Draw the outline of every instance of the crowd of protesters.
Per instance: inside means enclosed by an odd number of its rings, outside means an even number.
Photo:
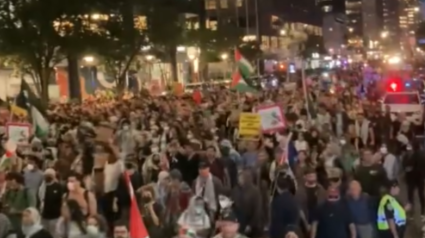
[[[379,104],[362,99],[349,87],[335,93],[320,90],[313,84],[309,89],[314,108],[307,108],[305,97],[298,89],[288,91],[281,87],[247,95],[220,88],[202,92],[202,100],[195,103],[191,96],[178,97],[170,95],[158,97],[141,94],[106,99],[101,97],[81,103],[50,104],[48,109],[50,132],[46,138],[29,137],[27,141],[20,143],[11,163],[0,171],[0,238],[18,237],[37,238],[69,238],[86,237],[143,238],[130,236],[129,226],[130,193],[123,174],[128,173],[137,198],[143,221],[151,238],[177,237],[211,237],[226,238],[247,237],[294,238],[298,237],[319,238],[347,238],[402,237],[406,226],[392,211],[399,209],[391,199],[398,196],[398,182],[407,182],[409,201],[402,211],[408,211],[413,203],[413,194],[417,190],[420,198],[421,214],[425,214],[423,149],[411,135],[412,127],[401,114],[394,122],[387,111],[381,111]],[[238,121],[240,112],[252,112],[256,107],[270,103],[282,106],[286,120],[285,130],[262,134],[259,138],[249,140],[238,138]],[[4,132],[1,137],[3,145],[9,140]],[[282,154],[287,154],[286,159],[282,164]]]

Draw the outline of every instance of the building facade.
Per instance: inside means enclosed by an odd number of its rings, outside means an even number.
[[[220,21],[229,24],[234,24],[238,27],[242,28],[245,33],[245,41],[254,40],[258,40],[261,44],[261,48],[266,54],[273,55],[279,55],[279,58],[287,58],[296,53],[296,48],[292,43],[297,40],[301,41],[307,37],[307,34],[314,34],[321,35],[321,30],[318,26],[320,19],[320,13],[314,4],[308,0],[293,0],[289,1],[267,0],[258,0],[205,0],[205,5],[208,27],[216,27]]]
[[[341,0],[316,0],[316,3],[322,13],[322,29],[323,33],[324,45],[327,50],[330,54],[336,55],[340,55],[345,54],[346,48],[346,25],[347,21],[345,13],[345,1]]]

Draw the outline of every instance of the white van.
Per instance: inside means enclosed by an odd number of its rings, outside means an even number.
[[[385,111],[386,106],[389,106],[391,114],[391,118],[394,120],[396,119],[396,113],[402,113],[406,115],[406,119],[415,124],[420,125],[423,120],[423,106],[420,100],[420,96],[418,92],[388,92],[384,97],[382,101],[382,110]]]

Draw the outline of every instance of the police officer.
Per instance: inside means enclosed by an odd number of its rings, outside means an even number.
[[[390,181],[387,186],[387,190],[381,198],[379,203],[377,216],[378,221],[377,222],[379,238],[403,238],[406,226],[406,213],[405,209],[399,202],[396,198],[399,194],[400,190],[397,181]]]

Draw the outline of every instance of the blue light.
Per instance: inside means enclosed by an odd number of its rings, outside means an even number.
[[[405,84],[406,87],[410,87],[412,85],[408,82],[406,83]]]

